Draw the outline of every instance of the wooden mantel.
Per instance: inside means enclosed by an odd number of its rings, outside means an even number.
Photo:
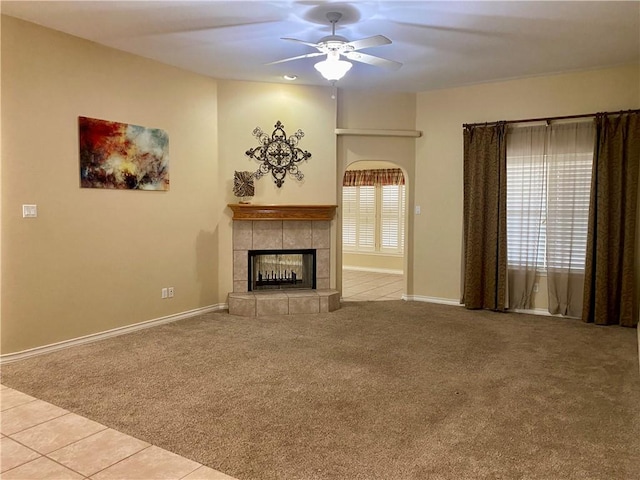
[[[233,211],[233,220],[332,220],[334,216],[337,205],[273,205],[241,204],[228,204],[229,208]]]

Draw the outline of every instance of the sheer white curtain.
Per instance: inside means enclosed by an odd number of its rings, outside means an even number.
[[[507,191],[508,275],[509,309],[533,309],[532,296],[537,276],[546,272],[549,313],[577,317],[581,317],[584,282],[584,273],[595,129],[593,121],[536,126],[512,127],[507,132]]]
[[[550,125],[547,156],[548,170],[548,194],[546,240],[547,270],[547,279],[549,303],[549,313],[581,318],[582,312],[586,248],[593,155],[595,136],[595,125],[592,120],[586,122]]]
[[[512,309],[530,309],[537,274],[545,269],[545,235],[547,184],[546,143],[547,129],[543,126],[510,127],[507,132],[507,243],[508,271],[508,307]]]

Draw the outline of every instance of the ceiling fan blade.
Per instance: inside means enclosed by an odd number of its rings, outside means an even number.
[[[324,53],[320,52],[313,52],[315,53],[311,53],[303,55],[292,57],[291,57],[276,61],[267,63],[264,65],[272,65],[286,62],[299,59],[315,57],[318,56],[325,55]]]
[[[280,38],[283,40],[291,41],[304,44],[315,48],[319,48],[317,44],[308,42],[293,38]]]
[[[450,33],[454,33],[458,34],[460,33],[473,35],[492,36],[497,35],[497,32],[481,31],[483,30],[454,27],[450,27],[442,25],[441,26],[437,25],[421,24],[406,22],[395,21],[390,20],[397,25],[405,26],[434,31],[438,31]]]
[[[273,19],[247,22],[227,23],[214,24],[204,18],[201,23],[182,27],[178,24],[171,26],[156,25],[152,24],[146,26],[144,31],[137,30],[131,32],[130,36],[152,36],[178,34],[196,34],[200,33],[213,32],[217,30],[248,27],[259,25],[274,23],[281,21],[280,19]]]
[[[348,59],[359,62],[369,64],[374,66],[386,68],[392,70],[398,70],[402,65],[402,63],[367,54],[359,52],[349,52],[345,54]]]
[[[390,39],[382,35],[378,35],[369,37],[358,40],[352,41],[346,44],[354,49],[352,50],[357,50],[383,45],[391,44],[392,42]]]

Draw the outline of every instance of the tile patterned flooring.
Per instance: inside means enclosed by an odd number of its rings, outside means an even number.
[[[138,480],[235,480],[233,477],[127,435],[3,385],[0,390],[0,477],[4,480]]]
[[[235,480],[233,477],[107,427],[103,425],[3,385],[0,385],[0,478],[7,480],[137,480]],[[404,289],[403,275],[389,274],[343,270],[343,301],[400,300]]]
[[[400,300],[404,292],[404,279],[402,274],[394,274],[360,271],[343,269],[342,275],[343,283],[342,300],[347,301],[369,301]]]

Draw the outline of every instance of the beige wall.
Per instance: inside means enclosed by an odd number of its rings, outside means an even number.
[[[9,353],[224,302],[218,295],[218,225],[222,212],[218,202],[217,90],[216,81],[7,17],[2,17],[2,353]],[[123,191],[79,188],[78,115],[165,129],[170,137],[170,192]],[[38,219],[22,219],[21,204],[38,204]],[[161,287],[175,286],[175,298],[161,300]]]
[[[342,257],[343,268],[349,269],[380,272],[397,273],[403,273],[404,263],[402,255],[371,254],[363,253],[353,253],[343,252]]]
[[[336,204],[336,103],[331,88],[216,81],[10,18],[3,17],[2,32],[2,139],[3,194],[2,353],[10,353],[203,307],[224,304],[231,289],[231,214],[226,205],[236,201],[231,189],[234,170],[256,170],[259,164],[243,154],[258,143],[251,133],[257,125],[270,134],[277,119],[283,122],[288,135],[301,128],[306,134],[298,146],[312,153],[312,158],[300,166],[305,178],[301,183],[289,177],[279,190],[267,176],[256,182],[255,203],[285,203]],[[169,193],[79,189],[77,117],[81,115],[160,128],[169,132],[171,185]],[[21,204],[38,203],[38,219],[21,219]],[[159,298],[164,286],[175,286],[176,296],[170,300]],[[332,260],[332,281],[335,285],[335,254]]]
[[[402,169],[405,176],[407,201],[407,214],[405,219],[406,237],[405,253],[402,268],[405,273],[405,292],[411,291],[412,275],[408,273],[413,269],[413,209],[415,151],[416,139],[412,137],[398,137],[393,135],[393,130],[411,130],[415,129],[416,111],[416,95],[411,93],[393,92],[378,92],[367,90],[339,90],[338,99],[338,129],[357,129],[388,130],[388,136],[341,135],[338,139],[338,168],[339,174],[337,188],[340,199],[342,195],[342,178],[346,169],[358,162],[390,162]],[[342,287],[339,279],[338,288]],[[341,251],[339,259],[343,259]],[[341,250],[341,245],[337,246]]]
[[[460,281],[462,217],[462,123],[509,120],[640,108],[640,73],[638,65],[611,69],[533,78],[421,93],[417,99],[417,128],[425,134],[417,142],[415,204],[421,206],[422,215],[415,217],[415,233],[416,245],[413,263],[422,267],[413,269],[413,295],[458,300],[460,296]],[[546,299],[539,299],[536,308],[546,308]]]
[[[255,196],[251,203],[262,204],[323,204],[338,205],[335,185],[337,176],[335,131],[336,125],[336,103],[330,87],[317,87],[233,81],[219,81],[219,106],[218,133],[220,141],[219,153],[221,162],[219,198],[224,217],[220,225],[219,270],[219,295],[223,300],[232,289],[232,213],[225,205],[239,201],[232,193],[234,171],[257,171],[259,163],[245,155],[246,151],[259,145],[252,133],[256,126],[271,135],[278,120],[283,124],[288,137],[300,128],[306,134],[299,142],[298,147],[311,153],[313,157],[299,164],[305,179],[299,181],[287,175],[281,188],[276,187],[270,174],[255,181]],[[336,263],[335,252],[331,262],[331,285],[335,287]],[[332,224],[332,253],[336,246],[336,220]]]
[[[276,120],[282,120],[289,135],[299,128],[306,134],[299,145],[314,155],[300,167],[305,175],[304,183],[288,178],[279,190],[267,176],[256,182],[256,203],[339,204],[343,169],[357,161],[390,161],[402,168],[407,178],[408,212],[405,272],[408,295],[455,299],[459,298],[462,197],[462,123],[635,108],[640,107],[640,78],[638,66],[512,81],[418,94],[339,90],[335,101],[331,88],[216,81],[14,19],[2,17],[1,220],[1,327],[3,355],[194,309],[223,304],[231,287],[231,215],[225,204],[236,201],[231,192],[233,170],[255,170],[258,164],[243,153],[257,144],[250,132],[257,126],[270,133]],[[79,188],[77,118],[81,115],[165,129],[170,135],[171,190],[167,192],[112,191]],[[335,127],[351,129],[414,129],[423,131],[423,138],[334,136]],[[336,272],[341,265],[339,212],[331,235],[336,254],[332,260],[332,281],[340,288]],[[21,204],[37,203],[40,215],[35,219],[21,219]],[[161,300],[160,288],[175,286],[175,299]],[[413,215],[413,205],[422,206],[422,215]]]
[[[415,105],[416,99],[415,94],[402,92],[381,92],[373,90],[345,90],[339,89],[338,100],[339,105],[338,116],[338,128],[349,129],[375,129],[410,130],[415,129],[416,110]]]
[[[331,88],[216,81],[8,17],[2,17],[2,174],[2,354],[10,353],[200,308],[224,304],[231,289],[231,214],[226,205],[236,201],[231,190],[234,170],[257,170],[258,164],[243,153],[258,144],[251,132],[257,125],[270,134],[279,119],[289,135],[301,128],[306,134],[298,146],[312,153],[312,158],[299,167],[306,177],[301,183],[288,176],[280,190],[267,175],[256,183],[255,203],[336,204],[336,102]],[[79,188],[77,116],[87,116],[165,129],[170,135],[170,192],[115,191]],[[36,203],[40,212],[37,219],[21,219],[21,204]],[[159,298],[161,287],[174,286],[177,295],[171,300]],[[336,260],[332,257],[332,281],[335,285]],[[331,237],[335,248],[335,227]]]

